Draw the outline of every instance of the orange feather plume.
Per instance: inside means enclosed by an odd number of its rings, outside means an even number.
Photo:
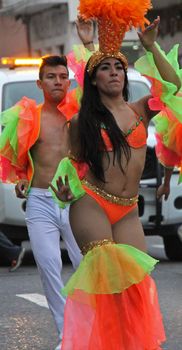
[[[80,15],[87,19],[93,18],[94,19],[104,18],[110,20],[114,23],[119,25],[123,27],[130,27],[132,26],[136,28],[140,27],[143,29],[145,25],[150,23],[145,17],[148,10],[152,8],[151,0],[91,0],[80,0],[80,4],[78,8]]]

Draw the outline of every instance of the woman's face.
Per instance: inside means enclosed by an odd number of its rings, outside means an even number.
[[[125,78],[125,74],[122,63],[118,60],[114,58],[105,58],[100,64],[97,69],[95,79],[93,83],[96,84],[98,91],[102,94],[109,96],[117,96],[122,95],[122,93],[124,86]]]

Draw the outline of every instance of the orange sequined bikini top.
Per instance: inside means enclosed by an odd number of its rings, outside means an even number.
[[[124,134],[128,143],[131,148],[140,148],[146,145],[147,138],[147,134],[146,129],[142,121],[144,119],[143,118],[136,115],[136,121],[134,125],[125,133]],[[107,134],[107,129],[103,123],[101,125],[101,134],[107,149],[107,151],[113,151],[113,146],[109,137],[108,132]]]

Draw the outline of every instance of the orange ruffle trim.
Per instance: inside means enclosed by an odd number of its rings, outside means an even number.
[[[80,290],[75,291],[74,297],[68,297],[66,302],[64,322],[63,340],[61,350],[135,350],[162,350],[161,346],[165,339],[165,333],[162,320],[155,283],[150,276],[147,275],[140,283],[133,285],[121,293],[111,294],[100,294],[96,295],[88,294]]]

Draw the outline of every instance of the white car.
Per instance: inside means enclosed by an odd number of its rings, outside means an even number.
[[[149,132],[146,162],[145,167],[140,185],[139,198],[139,214],[146,234],[155,235],[160,235],[163,237],[166,253],[169,259],[175,260],[177,259],[182,260],[182,243],[180,239],[180,228],[182,221],[182,197],[177,183],[178,177],[178,172],[174,172],[171,181],[171,193],[168,201],[158,201],[156,197],[156,188],[160,185],[162,178],[162,168],[157,161],[155,153],[155,143],[154,124],[149,125]],[[22,68],[11,69],[7,68],[0,69],[0,107],[1,111],[10,107],[16,103],[23,96],[27,96],[34,99],[39,103],[43,101],[42,92],[36,87],[36,81],[38,78],[38,68]],[[16,242],[28,238],[25,224],[24,215],[26,201],[16,198],[13,185],[0,183],[0,229],[12,239]],[[150,93],[150,84],[147,79],[141,76],[136,70],[129,68],[128,72],[130,101],[134,101]],[[70,73],[70,78],[72,81],[71,88],[76,85],[72,71]]]

